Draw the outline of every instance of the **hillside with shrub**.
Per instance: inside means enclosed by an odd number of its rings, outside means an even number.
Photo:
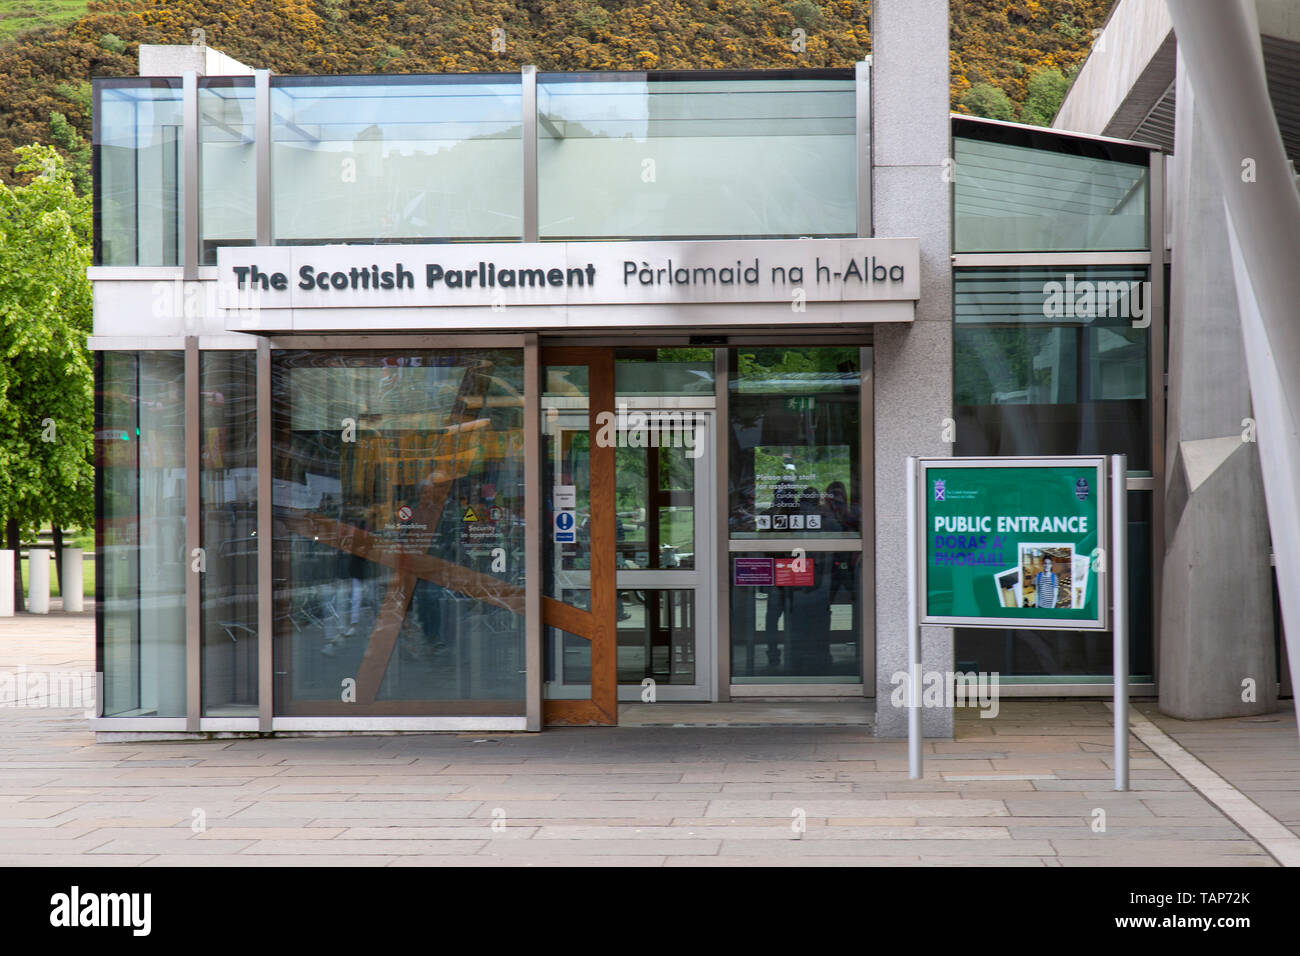
[[[416,73],[512,71],[527,63],[544,70],[611,70],[845,67],[870,54],[869,4],[860,0],[490,0],[98,0],[74,20],[21,33],[0,48],[0,179],[13,180],[17,146],[35,142],[53,144],[73,162],[79,188],[87,187],[91,112],[90,77],[135,75],[139,43],[206,43],[249,65],[289,73]],[[1048,122],[1071,74],[1086,57],[1093,31],[1101,27],[1113,0],[1022,0],[1018,2],[952,1],[952,102],[955,110],[1029,122]]]

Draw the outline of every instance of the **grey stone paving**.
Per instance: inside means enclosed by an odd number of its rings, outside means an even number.
[[[558,729],[539,734],[448,734],[96,743],[80,711],[45,707],[0,708],[0,865],[400,866],[409,865],[814,865],[1095,866],[1100,865],[1273,866],[1270,854],[1131,736],[1132,792],[1112,791],[1109,714],[1101,702],[1005,702],[994,721],[961,714],[955,740],[927,741],[926,779],[909,781],[905,741],[869,738],[861,726],[656,726]],[[1300,749],[1291,712],[1272,722],[1219,721],[1182,725],[1143,705],[1144,714],[1293,830],[1300,824]],[[0,670],[22,663],[82,667],[89,652],[88,627],[62,618],[0,621]],[[1104,810],[1105,831],[1093,829]]]

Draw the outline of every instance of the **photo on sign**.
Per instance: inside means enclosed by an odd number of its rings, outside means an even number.
[[[1090,567],[1091,563],[1089,556],[1076,554],[1073,559],[1073,574],[1071,592],[1071,609],[1082,609],[1086,606]]]
[[[1048,609],[1070,609],[1074,607],[1074,545],[1070,543],[1023,543],[1019,543],[1019,566],[1022,588],[1019,598],[1021,607]]]
[[[999,602],[1003,607],[1014,608],[1022,607],[1023,601],[1023,585],[1019,567],[1013,567],[994,573],[994,580]]]

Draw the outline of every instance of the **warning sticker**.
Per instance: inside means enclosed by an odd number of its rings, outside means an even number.
[[[468,522],[476,522],[480,520],[472,506],[466,508],[461,521]]]

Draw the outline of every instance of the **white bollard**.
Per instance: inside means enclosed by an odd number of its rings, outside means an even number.
[[[61,590],[63,597],[63,611],[80,612],[84,610],[83,577],[83,553],[81,548],[63,548]]]
[[[14,616],[14,592],[15,552],[11,550],[0,550],[0,617]]]
[[[50,594],[50,550],[45,548],[30,548],[28,559],[28,611],[32,613],[45,614],[49,612]]]

